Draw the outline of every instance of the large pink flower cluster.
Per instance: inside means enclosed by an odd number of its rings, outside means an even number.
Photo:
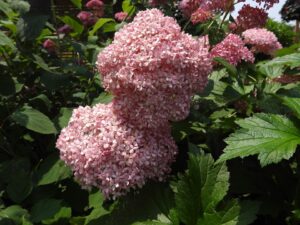
[[[61,133],[56,145],[60,149],[61,157],[72,169],[76,178],[86,187],[94,186],[100,188],[107,198],[112,196],[117,197],[124,194],[132,188],[142,187],[147,179],[154,179],[163,180],[166,174],[170,172],[170,165],[173,161],[177,151],[176,145],[169,133],[170,133],[168,123],[154,131],[151,130],[139,129],[132,125],[121,120],[113,113],[112,104],[106,105],[99,104],[93,107],[80,107],[74,110],[68,126]]]
[[[74,111],[68,126],[61,133],[57,142],[57,146],[60,150],[62,159],[73,169],[76,178],[86,187],[94,186],[99,187],[107,198],[120,196],[132,189],[140,187],[149,179],[163,180],[170,171],[170,165],[174,160],[177,150],[175,143],[171,136],[169,120],[182,120],[188,115],[191,96],[197,91],[201,91],[207,83],[207,77],[212,68],[211,58],[208,52],[208,47],[204,39],[197,40],[182,32],[179,26],[173,18],[165,17],[157,8],[138,13],[133,22],[126,25],[115,35],[114,41],[99,54],[97,66],[102,77],[103,84],[106,90],[112,92],[115,96],[114,100],[108,105],[99,104],[93,107],[80,107]]]
[[[249,29],[243,32],[242,34],[245,43],[250,45],[252,46],[251,50],[254,52],[260,52],[269,55],[273,55],[274,51],[279,49],[283,46],[279,43],[277,38],[274,33],[265,29],[253,28],[254,29]]]
[[[230,63],[234,65],[236,65],[242,61],[242,60],[253,63],[255,59],[253,54],[252,53],[245,45],[245,44],[241,38],[237,35],[233,34],[229,34],[224,40],[216,45],[210,52],[212,57],[221,57],[225,59]]]
[[[187,99],[193,95],[196,91],[200,91],[205,87],[207,80],[207,75],[211,69],[211,60],[208,56],[208,48],[187,34],[181,32],[181,28],[172,17],[165,17],[157,8],[139,13],[135,18],[134,21],[115,34],[114,41],[99,54],[97,66],[102,76],[102,83],[105,88],[116,96],[126,95],[144,99],[143,101],[149,110],[154,107],[153,113],[168,120],[177,120],[173,112],[169,110],[176,103],[179,98],[184,102],[178,102],[178,107],[180,104],[184,105]],[[181,113],[183,116],[178,115],[180,119],[186,116],[188,110]],[[181,110],[174,107],[174,110]],[[173,99],[177,100],[169,102]],[[160,110],[156,110],[159,106]]]

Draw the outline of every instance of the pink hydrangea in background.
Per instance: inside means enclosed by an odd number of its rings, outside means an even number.
[[[152,7],[156,7],[160,5],[166,4],[167,2],[167,0],[148,0],[148,4]]]
[[[57,47],[56,43],[52,40],[50,39],[48,39],[43,42],[43,46],[49,53],[53,53],[55,52]]]
[[[80,107],[74,110],[68,126],[62,130],[56,145],[60,150],[61,159],[65,161],[72,169],[76,178],[83,186],[88,187],[94,186],[100,188],[106,198],[117,197],[126,193],[131,189],[143,186],[148,179],[164,180],[166,176],[170,171],[170,164],[174,161],[177,151],[177,147],[170,134],[170,129],[168,124],[155,130],[145,129],[138,129],[127,122],[125,123],[117,118],[112,111],[112,104],[106,105],[99,104],[93,107]]]
[[[104,8],[104,3],[100,0],[91,0],[87,2],[85,6],[89,9],[100,9]]]
[[[72,30],[72,28],[68,25],[66,24],[57,29],[57,32],[60,34],[67,34],[71,32]]]
[[[116,12],[114,16],[117,21],[121,22],[127,18],[128,19],[130,19],[130,17],[129,17],[127,12]]]
[[[242,8],[239,12],[237,17],[236,22],[238,26],[238,30],[243,31],[247,29],[255,28],[257,27],[261,27],[265,26],[268,16],[267,12],[263,9],[257,7],[253,7],[247,4],[242,7]]]
[[[199,8],[200,9],[203,11],[209,12],[212,14],[213,12],[222,11],[232,11],[234,8],[234,1],[232,0],[222,0],[224,1],[216,0],[208,0],[210,1],[204,0],[181,0],[179,4],[179,7],[182,12],[184,15],[184,16],[188,18],[192,16],[192,14],[196,12]]]
[[[104,1],[98,0],[91,0],[87,2],[85,6],[90,10],[92,11],[95,16],[99,18],[103,17],[104,13],[105,6],[103,2]]]
[[[207,20],[212,18],[213,15],[211,11],[208,11],[201,8],[199,8],[194,12],[193,12],[190,19],[193,24],[201,23],[207,21]]]
[[[221,57],[225,59],[230,63],[233,65],[236,65],[242,61],[242,60],[253,63],[255,59],[253,54],[245,45],[245,44],[241,38],[237,35],[233,34],[229,34],[225,39],[214,47],[211,51],[211,56],[214,57]]]
[[[282,48],[282,46],[278,41],[277,37],[274,33],[263,28],[261,29],[257,28],[253,28],[245,31],[242,34],[243,39],[244,37],[244,42],[252,46],[251,50],[254,52],[260,52],[268,55],[272,55],[275,51],[281,48]]]
[[[203,0],[181,0],[179,4],[179,7],[182,12],[185,16],[189,18],[193,13],[194,12],[198,9],[202,1]]]
[[[94,15],[93,13],[85,11],[82,11],[77,14],[77,18],[82,22],[84,26],[88,27],[94,25],[96,23],[97,19]]]

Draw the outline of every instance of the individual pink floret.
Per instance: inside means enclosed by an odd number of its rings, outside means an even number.
[[[242,61],[242,60],[253,63],[255,59],[253,54],[252,53],[245,45],[242,39],[237,35],[233,34],[229,34],[225,39],[214,47],[211,51],[211,56],[214,57],[221,57],[225,59],[230,63],[233,65],[236,65]]]
[[[125,123],[117,118],[112,111],[112,105],[105,105],[99,104],[93,107],[80,107],[74,110],[68,126],[63,129],[57,141],[56,145],[60,152],[61,159],[73,170],[75,177],[83,186],[88,187],[94,186],[100,188],[106,198],[117,197],[124,194],[133,189],[143,186],[148,179],[164,180],[170,171],[170,165],[174,160],[177,152],[177,148],[175,143],[170,135],[170,129],[168,124],[155,130],[145,129],[139,129],[133,126],[129,123]]]
[[[278,41],[277,37],[274,33],[263,28],[262,29],[256,28],[252,28],[254,29],[249,29],[243,32],[242,34],[245,43],[250,45],[252,46],[251,50],[256,53],[260,52],[268,55],[272,55],[275,51],[282,48],[282,46]]]

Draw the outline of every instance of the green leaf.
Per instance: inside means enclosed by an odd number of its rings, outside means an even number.
[[[20,125],[25,127],[30,130],[43,134],[53,134],[57,132],[57,131],[54,125],[50,119],[45,115],[39,111],[30,107],[26,106],[25,106],[20,109],[16,111],[11,115],[11,119],[13,120]]]
[[[297,52],[297,51],[300,47],[300,43],[295,43],[297,44],[294,44],[288,47],[280,49],[276,51],[276,56],[282,56],[290,54]]]
[[[61,129],[67,126],[71,116],[72,116],[72,113],[73,109],[69,108],[64,108],[64,107],[60,109],[60,111],[57,121],[59,128]]]
[[[82,7],[82,0],[70,0],[77,8],[81,9]]]
[[[84,27],[81,23],[74,19],[69,16],[65,16],[63,17],[59,17],[60,20],[71,27],[77,34],[81,34],[83,32],[84,28]]]
[[[157,221],[147,221],[143,222],[138,222],[131,224],[134,225],[170,225],[170,223],[165,223]]]
[[[31,175],[23,170],[17,170],[19,171],[15,171],[13,176],[11,177],[7,187],[7,193],[10,198],[15,202],[17,203],[21,203],[31,192],[33,187],[32,184]]]
[[[237,201],[231,201],[226,207],[226,209],[220,212],[218,212],[204,213],[203,217],[198,220],[197,225],[212,225],[210,224],[219,225],[234,225],[238,224],[238,218],[240,210],[240,207]]]
[[[132,16],[134,13],[136,9],[136,7],[132,4],[131,0],[123,0],[122,5],[122,9],[123,11],[128,13],[129,16]]]
[[[228,145],[225,149],[218,162],[223,162],[223,161],[238,157],[244,157],[257,154],[261,164],[263,166],[273,163],[277,163],[283,159],[289,159],[294,153],[298,144],[300,144],[300,131],[292,122],[292,121],[285,117],[280,115],[266,114],[260,113],[262,114],[255,114],[253,117],[238,121],[237,124],[243,129],[240,129],[231,135],[225,140]]]
[[[93,100],[92,105],[99,104],[97,103],[107,104],[111,102],[113,100],[114,96],[108,93],[104,92],[102,92],[98,97]]]
[[[40,34],[45,26],[49,16],[47,15],[35,13],[30,12],[21,17],[17,23],[17,33],[21,40],[22,41],[31,41],[36,39]]]
[[[12,12],[12,10],[9,5],[10,4],[8,4],[4,1],[0,1],[0,11],[2,11],[8,18]]]
[[[92,36],[102,27],[107,23],[111,22],[115,22],[115,20],[111,18],[100,18],[93,27],[93,28],[89,33],[90,36]]]
[[[12,205],[0,211],[0,218],[4,218],[11,219],[17,224],[20,224],[22,220],[23,217],[28,218],[29,216],[28,212],[20,206],[18,205]]]
[[[0,30],[0,46],[8,47],[14,50],[15,48],[15,46],[13,40],[11,39],[7,36],[6,36],[4,32]]]
[[[218,212],[206,213],[204,213],[204,216],[198,220],[197,225],[246,225],[250,224],[255,220],[258,209],[259,204],[256,202],[245,201],[240,204],[237,200],[234,200],[227,202],[223,210]]]
[[[0,75],[0,95],[5,96],[7,96],[15,94],[16,90],[15,83],[13,79],[9,74],[5,73]],[[1,36],[0,38],[1,40]]]
[[[69,219],[70,217],[71,219],[72,209],[69,207],[62,207],[51,219],[47,219],[43,220],[43,224],[52,225],[50,224],[55,224],[64,225],[62,224],[68,225]]]
[[[42,73],[40,79],[41,83],[49,90],[56,90],[63,89],[61,88],[68,86],[66,85],[70,85],[69,75],[67,74],[56,74],[52,72],[47,72]]]
[[[89,207],[92,208],[101,208],[104,201],[104,197],[102,193],[100,192],[102,191],[97,190],[92,192],[89,195]]]
[[[44,70],[49,72],[51,73],[55,73],[54,69],[58,68],[56,67],[49,67],[47,63],[45,62],[43,58],[38,55],[34,54],[33,55],[34,59],[34,63]]]
[[[104,201],[104,197],[100,190],[93,190],[89,195],[89,207],[94,209],[92,211],[88,216],[87,216],[84,224],[87,225],[97,223],[96,220],[109,213],[109,211],[103,208],[102,205]]]
[[[283,103],[291,109],[295,114],[298,118],[299,120],[300,118],[300,98],[283,97],[281,98],[283,102]]]
[[[300,53],[296,53],[288,55],[287,55],[280,57],[278,57],[270,61],[265,62],[261,63],[258,64],[259,70],[261,72],[267,76],[273,78],[277,77],[282,75],[285,69],[288,67],[292,69],[297,67],[300,66]]]
[[[233,76],[237,76],[237,70],[235,66],[234,66],[224,59],[220,57],[216,57],[213,59],[216,63],[217,62],[224,66],[227,70],[229,74]]]
[[[204,215],[204,213],[209,213],[213,212],[218,203],[223,199],[227,192],[229,187],[229,174],[225,164],[214,165],[214,161],[211,155],[197,155],[191,154],[188,163],[188,169],[186,173],[180,177],[176,185],[175,194],[176,209],[179,217],[186,225],[195,225],[200,217]]]
[[[61,200],[51,199],[42,199],[33,206],[31,210],[31,218],[34,223],[36,223],[46,219],[50,219],[61,210],[62,206],[62,204]]]
[[[49,156],[41,163],[41,164],[37,170],[37,173],[36,173],[38,181],[37,185],[45,185],[57,182],[61,180],[63,180],[71,176],[71,172],[69,168],[67,167],[63,161],[58,158],[57,154],[53,154]]]
[[[101,207],[102,208],[97,208],[93,209],[91,213],[87,216],[84,224],[87,225],[97,224],[97,219],[101,218],[103,216],[108,214],[110,212],[108,211]]]

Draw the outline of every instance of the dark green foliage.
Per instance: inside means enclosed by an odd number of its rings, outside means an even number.
[[[273,225],[282,224],[295,225],[300,223],[300,154],[298,145],[300,141],[300,88],[298,80],[300,62],[299,43],[276,52],[277,57],[271,59],[264,56],[265,62],[258,59],[256,65],[242,63],[235,67],[222,58],[215,58],[215,68],[204,91],[193,97],[190,116],[185,120],[172,124],[172,133],[179,149],[177,160],[173,165],[170,177],[164,182],[149,182],[141,189],[133,191],[118,199],[105,200],[99,189],[84,190],[74,178],[70,170],[59,157],[55,144],[58,134],[68,124],[73,108],[87,105],[106,104],[112,101],[113,96],[102,88],[99,74],[95,73],[95,63],[98,52],[112,41],[114,32],[124,26],[126,22],[118,23],[112,18],[115,12],[122,10],[134,16],[137,11],[145,9],[147,5],[144,1],[106,1],[105,18],[100,18],[95,25],[87,29],[72,13],[57,17],[54,12],[48,12],[50,1],[44,2],[46,10],[36,10],[37,1],[28,1],[34,4],[29,13],[29,4],[24,1],[6,0],[0,2],[0,208],[0,225],[187,225]],[[221,21],[219,15],[203,24],[193,25],[179,14],[173,0],[160,8],[168,15],[175,16],[185,31],[195,36],[209,34],[211,46],[218,43],[226,36],[228,22]],[[284,46],[291,45],[294,34],[289,26],[269,20],[267,28],[274,32]],[[69,35],[57,35],[56,29],[66,23],[73,29]],[[41,47],[46,39],[54,40],[56,47],[54,52]],[[80,0],[70,0],[77,10],[84,9],[85,2]]]

